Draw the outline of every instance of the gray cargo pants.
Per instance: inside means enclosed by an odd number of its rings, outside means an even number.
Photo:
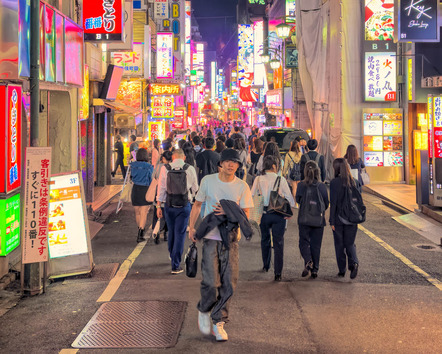
[[[202,267],[201,298],[196,308],[201,312],[211,312],[212,322],[215,324],[219,322],[227,322],[228,318],[228,306],[231,298],[236,287],[239,275],[239,266],[238,245],[236,233],[232,233],[230,237],[235,239],[230,244],[230,249],[228,250],[224,247],[221,241],[206,239],[203,240],[202,258],[201,269]]]

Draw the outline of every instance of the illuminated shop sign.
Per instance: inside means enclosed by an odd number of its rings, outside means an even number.
[[[365,165],[371,167],[388,167],[403,166],[403,118],[401,113],[386,109],[385,112],[378,112],[379,110],[375,112],[368,112],[364,113],[363,127],[364,131],[364,144],[363,148]]]
[[[154,13],[154,18],[157,20],[165,19],[169,18],[169,4],[168,0],[155,0]]]
[[[123,76],[128,77],[137,77],[144,76],[144,70],[143,63],[144,65],[143,50],[143,44],[133,44],[133,52],[111,52],[111,64],[123,67],[124,71]]]
[[[151,84],[150,86],[150,90],[152,95],[178,95],[181,93],[181,89],[179,84]]]
[[[389,52],[365,52],[364,68],[365,70],[365,101],[396,101],[396,58],[395,53]]]
[[[441,112],[442,104],[442,96],[435,96],[433,99],[433,132],[434,150],[433,150],[435,158],[442,158],[442,110]]]
[[[153,119],[170,119],[174,118],[174,96],[152,96],[151,101],[151,109],[152,107],[151,113]]]
[[[295,22],[296,20],[296,0],[286,0],[286,22]]]
[[[157,33],[157,79],[170,79],[174,78],[173,53],[173,33]]]
[[[106,42],[119,41],[123,41],[123,25],[124,21],[123,12],[123,0],[87,0],[87,6],[83,6],[83,19],[84,39],[88,41],[102,41]]]
[[[216,66],[216,62],[212,61],[211,64],[211,99],[214,100],[216,96],[216,75],[217,77],[216,71],[217,73]]]
[[[2,212],[0,215],[0,256],[6,256],[12,251],[19,246],[20,242],[20,194],[16,194],[16,195],[7,199],[0,199],[0,209]]]
[[[282,94],[281,91],[277,90],[279,91],[268,91],[266,95],[266,106],[270,108],[281,108],[281,98]]]
[[[439,42],[438,10],[439,0],[399,0],[398,23],[398,41],[411,42]]]
[[[252,85],[254,84],[254,29],[252,25],[238,25],[238,77],[240,92],[239,90],[240,98],[243,102],[256,102],[258,98],[258,92],[252,89]]]
[[[79,102],[80,103],[79,110],[79,120],[84,120],[89,118],[89,104],[90,106],[89,95],[90,91],[89,90],[89,68],[86,64],[84,70],[84,87],[81,89],[79,89],[79,95],[80,99]]]
[[[365,40],[371,41],[394,40],[394,0],[365,0]]]
[[[159,122],[148,122],[148,139],[151,140],[159,139],[162,140],[165,138],[165,124],[164,120]]]
[[[258,21],[254,23],[254,86],[263,86],[265,78],[266,73],[264,64],[261,57],[263,45],[264,38],[263,21]]]
[[[138,81],[122,81],[119,87],[116,99],[117,102],[124,104],[124,105],[135,109],[141,111],[142,109],[142,82],[137,80]]]
[[[0,86],[0,149],[6,158],[6,160],[0,170],[0,193],[8,193],[20,186],[21,182],[21,117],[22,95],[22,91],[20,86],[8,85],[10,86]]]

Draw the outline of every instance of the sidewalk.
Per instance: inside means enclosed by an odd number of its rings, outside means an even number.
[[[363,190],[367,192],[375,195],[380,198],[388,201],[397,205],[411,213],[413,213],[419,210],[418,204],[416,202],[416,185],[398,184],[368,184],[370,185],[363,186]]]

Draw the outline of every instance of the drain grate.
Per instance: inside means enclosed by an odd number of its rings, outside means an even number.
[[[82,282],[91,282],[108,281],[112,279],[116,273],[119,267],[119,263],[110,263],[106,264],[102,264],[96,265],[92,271],[91,274],[81,275],[67,279],[62,283],[65,284],[75,283]]]
[[[103,304],[89,322],[76,339],[72,345],[75,348],[166,348],[175,346],[181,329],[187,304],[186,302],[166,301],[145,301],[143,302],[112,302]]]

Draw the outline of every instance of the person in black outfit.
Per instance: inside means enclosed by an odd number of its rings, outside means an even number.
[[[320,170],[320,173],[321,181],[324,182],[326,177],[326,170],[325,165],[324,156],[315,151],[317,149],[318,145],[318,141],[316,139],[312,139],[307,142],[307,145],[309,152],[305,153],[301,158],[300,162],[301,176],[301,180],[304,180],[305,176],[304,175],[304,171],[307,161],[312,160],[316,162]]]
[[[358,181],[361,186],[364,184],[363,181],[361,173],[362,173],[362,168],[365,168],[365,164],[359,156],[358,151],[355,145],[352,144],[347,147],[347,149],[346,153],[344,157],[347,161],[350,166],[351,171],[352,170],[357,170],[358,180]],[[352,175],[354,178],[353,174]]]
[[[199,185],[204,176],[215,173],[218,173],[218,164],[220,160],[220,155],[216,152],[212,150],[215,144],[215,140],[211,137],[207,137],[205,140],[205,150],[197,155],[195,160],[196,162],[196,166],[198,169],[198,181]]]
[[[114,147],[114,151],[117,152],[117,159],[115,163],[115,167],[114,171],[111,172],[112,177],[115,177],[116,172],[118,168],[118,166],[120,166],[122,173],[124,179],[126,175],[126,169],[124,165],[124,147],[121,141],[121,136],[117,134],[116,138],[117,142],[116,140]]]
[[[356,252],[355,240],[358,228],[357,224],[348,225],[343,223],[339,216],[340,210],[339,206],[343,203],[345,188],[350,188],[352,185],[357,187],[357,181],[352,178],[349,166],[345,159],[339,158],[334,160],[333,165],[335,178],[330,182],[330,217],[329,221],[333,232],[335,248],[336,258],[339,271],[338,276],[343,277],[345,276],[347,261],[348,258],[348,268],[351,272],[349,278],[353,279],[357,276],[359,264]]]
[[[315,161],[308,161],[305,165],[304,180],[299,183],[296,192],[296,201],[300,206],[298,216],[299,238],[299,246],[300,252],[304,260],[304,269],[302,273],[302,277],[306,277],[311,271],[311,278],[315,279],[318,274],[321,248],[323,236],[324,228],[326,224],[324,214],[322,218],[322,226],[316,227],[305,225],[300,223],[301,213],[306,209],[302,206],[306,201],[305,199],[307,188],[317,187],[324,203],[325,209],[327,209],[329,205],[329,200],[326,186],[319,181],[319,169]],[[320,201],[317,193],[313,195],[315,199],[311,201],[315,201],[319,206]]]

